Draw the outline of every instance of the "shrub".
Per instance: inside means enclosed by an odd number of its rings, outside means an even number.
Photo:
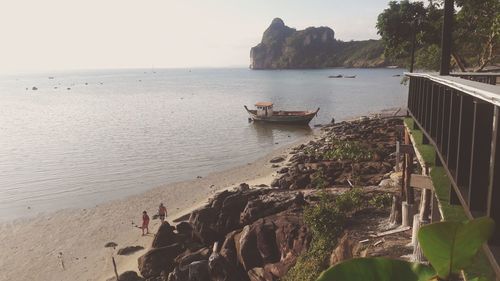
[[[335,204],[339,210],[345,213],[348,213],[356,210],[360,208],[363,204],[362,190],[358,187],[356,187],[342,194],[338,195],[335,199]]]
[[[378,209],[382,209],[391,205],[392,201],[392,195],[389,193],[378,193],[374,195],[368,202],[369,205]]]
[[[329,150],[324,153],[324,158],[331,160],[346,160],[359,161],[368,160],[372,158],[372,152],[362,146],[359,142],[351,141],[334,141],[333,148]]]
[[[319,169],[311,175],[312,180],[311,181],[311,185],[315,188],[321,189],[322,188],[326,187],[328,183],[327,180],[326,180],[322,169]]]
[[[304,221],[311,231],[313,235],[313,240],[307,252],[299,256],[295,265],[286,275],[283,279],[285,281],[314,281],[321,271],[323,271],[328,265],[328,259],[332,251],[336,245],[338,239],[342,233],[347,218],[347,214],[359,208],[362,204],[362,194],[360,188],[355,188],[336,196],[329,194],[325,191],[321,191],[319,203],[306,208],[304,212]]]

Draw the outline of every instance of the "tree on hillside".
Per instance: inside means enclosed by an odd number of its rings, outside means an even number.
[[[389,8],[385,9],[383,13],[378,16],[378,20],[376,26],[378,30],[378,34],[380,34],[385,45],[385,55],[396,59],[407,58],[410,54],[411,45],[415,34],[415,36],[420,37],[415,33],[420,33],[427,11],[422,2],[410,2],[407,0],[399,2],[393,1],[389,2]]]
[[[389,3],[389,7],[380,14],[376,26],[385,46],[385,54],[390,58],[397,58],[409,61],[412,42],[414,39],[417,47],[416,56],[416,65],[422,69],[439,69],[442,17],[442,1],[431,2],[426,8],[422,2],[411,2],[404,0],[399,2],[393,1]],[[456,0],[457,9],[454,25],[452,56],[456,65],[463,71],[468,68],[474,71],[480,71],[486,66],[499,61],[500,29],[500,2],[496,0]]]
[[[455,0],[457,5],[460,9],[456,15],[456,24],[454,38],[456,49],[454,56],[455,59],[462,60],[465,66],[473,67],[473,71],[479,71],[499,58],[500,46],[500,1],[496,0]]]

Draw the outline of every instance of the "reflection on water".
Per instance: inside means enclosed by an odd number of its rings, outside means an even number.
[[[256,134],[255,133],[256,138],[259,143],[276,143],[275,136],[278,135],[286,135],[288,139],[293,135],[300,135],[304,136],[309,135],[313,133],[313,131],[309,125],[300,125],[278,124],[262,122],[251,122],[251,127],[255,130]]]

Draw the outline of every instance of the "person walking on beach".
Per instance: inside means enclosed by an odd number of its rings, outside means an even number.
[[[167,216],[167,210],[165,206],[161,203],[158,210],[159,217],[162,223],[165,221],[165,217]]]
[[[143,221],[141,229],[142,229],[142,233],[143,237],[145,235],[144,230],[146,230],[146,234],[149,234],[149,230],[148,228],[150,219],[146,211],[143,211]]]

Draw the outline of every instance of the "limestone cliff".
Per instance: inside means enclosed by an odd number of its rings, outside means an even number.
[[[275,69],[302,68],[347,67],[376,67],[385,66],[386,62],[383,56],[384,49],[382,43],[378,40],[353,41],[347,42],[336,40],[334,31],[328,27],[310,27],[304,30],[297,30],[286,26],[281,19],[275,18],[266,30],[263,35],[261,43],[251,49],[250,54],[251,61],[250,68],[255,69]]]

